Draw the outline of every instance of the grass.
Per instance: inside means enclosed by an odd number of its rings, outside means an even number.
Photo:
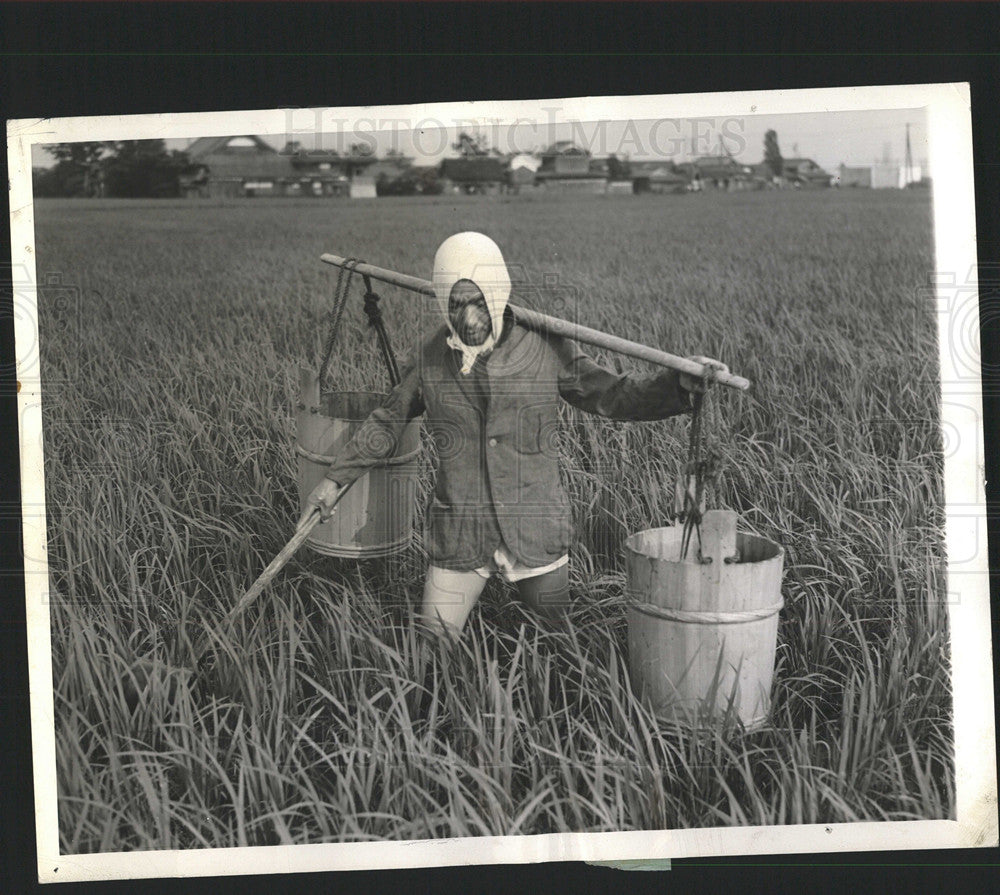
[[[942,538],[942,448],[938,428],[935,324],[917,292],[934,266],[928,196],[911,192],[825,191],[611,199],[177,202],[38,202],[38,274],[57,272],[80,291],[69,302],[43,290],[40,301],[61,849],[68,852],[714,826],[954,817],[954,771]],[[419,544],[387,563],[338,561],[302,551],[229,637],[216,638],[214,663],[200,676],[161,670],[185,664],[194,634],[218,621],[288,538],[295,518],[294,366],[314,359],[336,274],[317,259],[328,250],[426,277],[437,243],[460,229],[483,229],[537,282],[550,273],[556,280],[525,303],[676,353],[718,356],[755,383],[750,394],[718,393],[712,433],[725,465],[714,503],[739,510],[745,528],[784,545],[786,560],[772,721],[757,733],[721,725],[703,730],[658,721],[632,693],[627,662],[622,542],[629,533],[665,523],[685,446],[686,423],[611,424],[564,407],[563,455],[578,537],[571,556],[572,626],[559,633],[537,623],[498,581],[490,584],[454,656],[437,656],[427,718],[413,718],[417,643],[409,624],[427,562]],[[332,371],[343,388],[386,384],[355,297]],[[386,286],[383,305],[397,347],[424,324],[420,302]],[[164,663],[134,710],[121,681],[128,664],[145,655]],[[638,372],[643,365],[601,354],[603,362]]]

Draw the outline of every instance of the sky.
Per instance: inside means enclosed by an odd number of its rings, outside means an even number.
[[[600,157],[614,153],[635,160],[672,159],[679,162],[696,156],[719,154],[720,138],[729,154],[748,165],[762,160],[765,131],[775,129],[783,157],[809,157],[831,173],[841,164],[866,165],[887,158],[898,163],[904,160],[907,123],[909,128],[913,164],[926,166],[927,150],[926,114],[922,109],[837,112],[810,112],[765,116],[751,115],[722,118],[675,118],[557,123],[542,116],[513,125],[500,125],[485,118],[473,126],[449,120],[423,118],[418,122],[378,118],[377,109],[364,111],[360,117],[333,130],[326,121],[319,130],[311,110],[298,110],[289,121],[286,133],[264,136],[278,150],[290,139],[298,140],[306,149],[323,148],[346,152],[354,142],[372,147],[379,156],[394,148],[413,158],[417,164],[434,164],[442,158],[458,154],[451,147],[461,129],[483,132],[489,145],[505,153],[539,150],[555,141],[569,139]],[[184,149],[193,141],[181,136],[166,138],[168,149]],[[51,164],[51,157],[37,146],[34,164]]]

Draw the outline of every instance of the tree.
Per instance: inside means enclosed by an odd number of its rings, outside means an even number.
[[[62,184],[57,177],[56,167],[32,166],[32,190],[34,198],[58,197],[65,195]]]
[[[122,197],[169,197],[179,195],[179,175],[191,166],[187,153],[175,150],[168,153],[163,139],[119,141],[114,144],[114,153],[103,162],[107,195]]]
[[[38,172],[35,181],[42,191],[38,195],[81,196],[98,196],[103,194],[103,163],[107,153],[113,144],[103,141],[55,143],[47,147],[49,152],[56,158],[56,164],[45,173]]]
[[[478,132],[471,134],[463,130],[459,135],[457,142],[452,144],[452,149],[457,150],[464,158],[485,156],[489,155],[490,151],[488,147],[488,138],[486,134],[482,132]]]
[[[623,161],[618,158],[616,154],[613,153],[608,157],[607,164],[609,179],[614,180],[625,180],[629,178],[631,171],[631,167],[628,160]]]
[[[773,177],[781,177],[783,172],[783,161],[778,144],[777,132],[772,129],[766,132],[764,142],[764,160],[770,169]]]
[[[443,192],[443,187],[439,180],[436,167],[426,167],[416,168],[411,166],[403,169],[399,175],[392,177],[384,173],[379,175],[376,184],[376,191],[379,196],[422,195],[437,195]]]
[[[55,166],[33,170],[33,185],[37,196],[100,197],[104,196],[133,197],[164,197],[180,195],[179,179],[181,174],[192,174],[195,169],[185,152],[167,150],[163,139],[145,140],[59,143],[46,147],[56,160]]]

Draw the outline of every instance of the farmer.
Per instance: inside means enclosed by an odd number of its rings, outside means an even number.
[[[507,306],[511,283],[499,246],[481,233],[463,232],[446,239],[435,255],[433,285],[444,323],[418,346],[388,399],[367,418],[307,500],[300,528],[318,506],[325,521],[340,491],[393,451],[406,422],[423,413],[439,457],[434,497],[430,508],[427,545],[430,561],[419,614],[434,633],[459,636],[489,577],[496,572],[515,585],[521,599],[545,617],[559,618],[568,606],[568,551],[571,539],[570,504],[560,481],[557,444],[559,398],[591,413],[615,420],[656,420],[691,410],[691,394],[705,389],[703,380],[668,369],[646,379],[617,374],[598,365],[571,340],[530,330],[515,322]],[[694,359],[723,370],[725,365],[702,358]]]

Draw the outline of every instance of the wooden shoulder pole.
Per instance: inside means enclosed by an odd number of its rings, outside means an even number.
[[[565,320],[509,304],[515,319],[523,325],[538,332],[560,335],[582,343],[602,348],[686,373],[698,377],[709,377],[726,386],[742,390],[749,389],[751,382],[737,374],[716,372],[697,362]],[[433,285],[430,281],[364,263],[359,263],[351,266],[358,274],[424,295],[435,296]],[[322,262],[338,267],[343,267],[348,259],[327,253],[320,256]]]

